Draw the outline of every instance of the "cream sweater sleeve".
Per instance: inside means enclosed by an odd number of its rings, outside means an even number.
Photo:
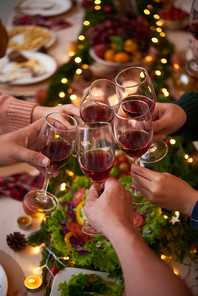
[[[0,93],[0,132],[3,133],[9,132],[23,127],[28,125],[31,124],[31,117],[33,108],[38,104],[21,100],[15,98],[9,95],[7,95]]]

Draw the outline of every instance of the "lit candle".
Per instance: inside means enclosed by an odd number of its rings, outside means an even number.
[[[123,81],[122,86],[122,88],[125,88],[125,96],[128,96],[136,93],[138,88],[137,83],[138,85],[138,82],[131,80],[127,80],[129,81]]]
[[[24,230],[25,230],[29,229],[32,225],[32,217],[28,215],[23,215],[25,216],[22,216],[17,219],[17,223],[19,227],[20,228]]]
[[[41,276],[36,274],[33,274],[29,276],[25,279],[24,284],[28,292],[35,293],[41,290],[43,284],[43,280]]]
[[[116,94],[114,94],[108,97],[108,101],[110,105],[110,106],[114,106],[114,105],[118,104],[118,98]]]
[[[105,96],[104,92],[101,88],[97,87],[93,87],[91,90],[91,94],[95,100],[95,101],[104,102],[105,102],[105,97],[103,96]]]

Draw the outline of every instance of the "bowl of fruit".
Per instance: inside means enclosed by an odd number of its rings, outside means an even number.
[[[91,28],[88,33],[89,37],[90,49],[89,53],[94,60],[101,63],[112,66],[127,65],[136,65],[142,62],[149,52],[151,45],[151,33],[147,21],[141,16],[125,16],[121,17],[115,16],[110,17],[106,19],[102,22]]]
[[[165,28],[172,30],[177,30],[181,29],[187,25],[188,23],[188,17],[187,13],[179,8],[177,8],[173,5],[172,5],[167,9],[161,10],[159,13],[160,16],[162,21],[163,21]]]

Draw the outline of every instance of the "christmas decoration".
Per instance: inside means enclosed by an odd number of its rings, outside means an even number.
[[[6,240],[9,247],[16,252],[23,250],[27,246],[28,242],[26,238],[25,239],[25,235],[20,233],[21,232],[14,232],[12,235],[12,233],[8,235],[7,234]]]

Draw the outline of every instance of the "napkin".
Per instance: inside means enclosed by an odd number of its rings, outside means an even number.
[[[43,17],[39,15],[28,16],[26,15],[15,15],[12,20],[12,25],[14,26],[29,25],[40,26],[45,27],[54,31],[56,31],[67,28],[71,26],[71,23],[62,19],[58,19],[50,17]]]
[[[12,175],[4,177],[0,177],[0,194],[8,195],[14,199],[21,201],[23,201],[23,199],[26,193],[32,190],[37,189],[41,189],[43,184],[44,179],[44,175],[40,174],[36,176],[33,176],[25,172],[23,173],[19,173]]]

